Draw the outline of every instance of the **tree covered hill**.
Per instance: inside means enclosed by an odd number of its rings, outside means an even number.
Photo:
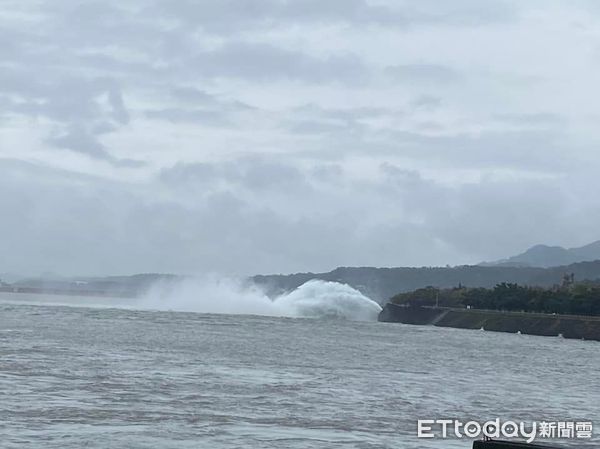
[[[576,284],[554,288],[529,287],[511,283],[501,283],[490,289],[458,287],[449,289],[439,289],[432,287],[421,288],[411,292],[401,293],[391,298],[390,302],[400,305],[454,307],[494,310],[579,315],[600,315],[600,282],[584,282]]]

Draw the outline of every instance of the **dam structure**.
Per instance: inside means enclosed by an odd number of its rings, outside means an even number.
[[[383,322],[423,325],[513,333],[542,336],[558,336],[571,339],[576,339],[600,341],[600,316],[588,316],[501,311],[477,309],[424,306],[409,306],[387,303],[378,316],[378,321]]]

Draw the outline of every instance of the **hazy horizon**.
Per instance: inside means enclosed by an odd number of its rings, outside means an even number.
[[[598,151],[600,106],[593,96],[600,70],[600,4],[592,1],[558,1],[474,0],[401,2],[374,0],[288,1],[284,0],[212,1],[29,2],[6,0],[0,18],[0,181],[0,273],[100,276],[151,272],[185,274],[212,272],[235,275],[328,271],[339,266],[436,266],[472,264],[506,258],[537,244],[577,247],[600,239],[600,199],[592,193],[599,187],[600,155]]]
[[[207,270],[203,272],[127,272],[98,274],[94,273],[61,273],[49,271],[37,273],[0,272],[0,281],[11,282],[28,278],[35,279],[62,279],[118,277],[125,277],[137,275],[170,275],[193,278],[212,278],[224,280],[239,280],[257,275],[281,275],[298,274],[303,272],[265,272],[233,275],[221,272]],[[568,265],[591,261],[600,259],[579,254],[571,256],[573,260],[562,263],[553,263],[552,255],[547,255],[548,259],[546,264],[520,262],[511,260],[527,254],[532,250],[542,247],[550,250],[559,248],[568,251],[581,249],[580,247],[566,248],[557,245],[537,244],[523,251],[504,258],[491,261],[482,261],[473,264],[437,265],[373,266],[352,266],[356,268],[457,268],[468,266],[500,266],[506,262],[520,264],[536,268],[550,268],[562,265]],[[321,273],[327,273],[340,268],[347,268],[351,266],[340,265],[320,271],[308,270],[304,272]],[[600,244],[600,239],[582,246],[595,245]]]

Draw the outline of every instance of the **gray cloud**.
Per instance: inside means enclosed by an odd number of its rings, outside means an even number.
[[[226,115],[223,111],[215,110],[189,109],[173,108],[147,111],[146,116],[150,118],[169,121],[175,123],[194,123],[200,125],[225,126],[231,126],[232,124]]]
[[[116,166],[129,167],[141,167],[145,165],[143,161],[127,158],[120,159],[113,156],[109,153],[99,139],[100,135],[114,131],[114,127],[109,124],[103,123],[99,123],[92,129],[87,129],[80,124],[75,124],[70,126],[64,131],[49,137],[46,142],[51,145],[58,148],[69,150],[89,156],[92,158],[108,162]]]
[[[435,96],[429,95],[421,95],[414,99],[410,102],[410,106],[415,109],[424,109],[433,110],[439,107],[442,103],[441,98]]]
[[[444,65],[434,64],[406,64],[402,65],[389,66],[385,70],[386,74],[393,79],[401,82],[430,84],[451,83],[461,81],[461,75],[453,69]]]
[[[291,1],[287,0],[253,0],[247,1],[227,0],[220,2],[202,1],[198,2],[184,1],[175,3],[169,2],[157,2],[157,10],[190,26],[199,26],[208,31],[216,33],[233,33],[249,29],[260,29],[276,27],[291,23],[305,22],[310,23],[348,23],[389,25],[394,27],[406,25],[406,18],[402,12],[383,6],[374,6],[363,0],[335,0],[325,3],[314,0]]]
[[[588,51],[598,45],[589,31],[600,25],[597,10],[590,2],[537,2],[458,0],[387,1],[357,0],[91,1],[64,0],[59,2],[13,2],[0,17],[0,208],[12,212],[0,221],[0,252],[12,255],[0,271],[87,273],[158,271],[184,272],[221,271],[241,273],[325,270],[340,265],[429,265],[497,259],[539,242],[575,246],[598,238],[599,206],[590,191],[596,189],[600,159],[596,150],[598,106],[592,101],[599,63]],[[557,30],[556,38],[548,39],[547,29]]]
[[[379,150],[386,154],[401,154],[415,158],[426,152],[427,160],[455,168],[464,167],[474,168],[528,170],[552,174],[573,170],[579,164],[570,156],[568,146],[563,142],[561,132],[555,132],[527,129],[508,131],[493,131],[471,134],[433,135],[425,135],[417,133],[393,133],[394,138]]]
[[[203,1],[156,2],[155,9],[158,14],[164,14],[189,26],[198,27],[213,33],[235,33],[240,31],[268,29],[288,26],[292,24],[348,24],[361,26],[370,25],[403,29],[409,26],[440,23],[455,26],[470,26],[515,20],[515,8],[508,2],[497,0],[491,1],[484,5],[479,2],[471,0],[458,0],[451,5],[441,0],[435,0],[420,2],[390,2],[386,4],[364,0],[331,0],[325,3],[317,0],[229,0],[216,2]]]
[[[359,58],[351,54],[341,55],[334,55],[324,58],[316,58],[301,52],[286,50],[270,44],[253,44],[238,42],[232,42],[216,50],[198,54],[193,62],[201,75],[209,78],[218,77],[229,77],[256,80],[263,82],[273,81],[281,78],[285,79],[315,82],[337,82],[354,84],[367,82],[368,71]]]
[[[188,188],[198,185],[203,188],[212,187],[219,185],[233,189],[241,189],[258,192],[260,195],[264,191],[284,189],[298,190],[308,188],[308,184],[304,184],[304,179],[299,170],[291,165],[254,156],[256,157],[245,157],[239,160],[211,164],[205,163],[179,164],[161,171],[160,178],[171,186]]]
[[[145,111],[145,115],[150,118],[161,120],[166,120],[175,123],[192,123],[200,125],[215,126],[236,126],[236,116],[255,113],[256,108],[241,102],[220,97],[192,87],[181,86],[172,89],[171,94],[176,104],[172,107]]]
[[[91,134],[80,126],[73,126],[64,134],[58,135],[49,139],[49,143],[58,147],[67,149],[87,154],[93,157],[101,159],[109,159],[110,155],[105,151],[104,147],[95,136]]]
[[[457,26],[477,26],[489,24],[512,22],[518,17],[516,3],[502,0],[483,3],[476,0],[460,0],[451,4],[442,0],[423,0],[415,3],[415,10],[413,10],[413,19],[416,23],[420,20],[424,22]]]
[[[508,113],[504,114],[495,114],[494,118],[502,122],[515,125],[526,126],[550,126],[559,127],[565,125],[565,118],[558,114],[548,113]]]
[[[3,238],[0,250],[14,253],[13,267],[20,271],[43,270],[51,259],[55,268],[65,272],[90,273],[101,271],[109,264],[113,272],[128,272],[134,264],[141,271],[154,270],[184,272],[220,270],[237,272],[270,271],[275,260],[283,272],[301,269],[325,270],[336,265],[389,265],[442,263],[452,258],[482,257],[492,248],[493,254],[501,254],[528,241],[522,230],[548,219],[553,225],[540,233],[539,238],[556,238],[573,218],[562,210],[569,200],[561,191],[565,184],[554,180],[477,182],[454,188],[427,178],[417,171],[390,164],[380,165],[379,175],[368,181],[356,182],[334,166],[320,165],[301,170],[295,165],[258,159],[244,159],[212,164],[178,165],[162,172],[160,184],[167,182],[171,193],[154,200],[148,193],[161,190],[159,184],[150,183],[141,191],[131,185],[5,160],[0,164],[4,176],[0,185],[9,194],[1,197],[0,206],[16,211],[0,223],[2,235],[23,234],[37,238],[18,241]],[[189,191],[195,201],[180,198],[182,191]],[[481,241],[490,241],[486,250],[481,247]],[[587,204],[592,208],[596,201],[589,197]]]

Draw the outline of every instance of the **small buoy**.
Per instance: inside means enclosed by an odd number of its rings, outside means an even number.
[[[516,332],[518,333],[516,334],[521,335],[522,334],[520,330]]]
[[[558,338],[564,338],[562,333],[559,333],[558,336]]]
[[[484,327],[481,327],[480,330],[483,331],[485,330]]]

